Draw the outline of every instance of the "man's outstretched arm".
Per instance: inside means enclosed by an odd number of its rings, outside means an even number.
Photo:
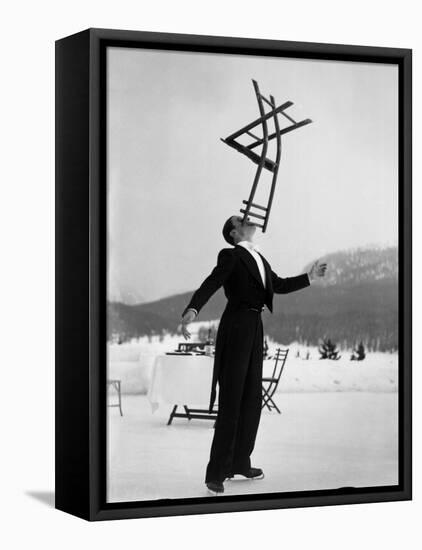
[[[284,278],[279,277],[274,271],[271,271],[272,283],[274,293],[279,294],[285,294],[293,292],[307,287],[310,285],[310,281],[309,277],[307,273],[302,274],[297,276]]]
[[[284,294],[296,291],[306,287],[310,285],[312,281],[319,277],[324,277],[327,266],[327,263],[320,263],[318,259],[312,266],[309,272],[294,277],[282,278],[278,276],[275,272],[271,271],[272,282],[274,293]]]

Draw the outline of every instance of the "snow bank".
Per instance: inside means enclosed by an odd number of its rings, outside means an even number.
[[[390,354],[374,358],[369,354],[367,360],[360,362],[323,361],[315,360],[303,361],[292,358],[287,360],[278,391],[283,392],[326,392],[330,391],[341,392],[359,391],[372,392],[396,392],[398,388],[398,378],[397,357],[393,358]]]
[[[365,391],[376,392],[396,392],[398,388],[398,353],[385,353],[379,352],[369,353],[363,362],[350,361],[351,351],[341,351],[341,357],[338,361],[320,360],[317,348],[304,346],[296,343],[285,345],[268,340],[269,348],[269,357],[273,355],[277,347],[289,348],[289,353],[281,379],[278,391],[287,393],[298,392],[361,392]],[[178,343],[184,340],[182,336],[168,336],[163,337],[143,338],[119,345],[114,343],[108,344],[108,379],[116,378],[121,380],[122,392],[132,394],[147,393],[156,356],[177,349]],[[265,362],[265,375],[271,374],[271,364]],[[195,340],[195,322],[192,327],[192,341]]]

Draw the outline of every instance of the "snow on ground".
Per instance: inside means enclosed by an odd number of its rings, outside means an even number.
[[[225,482],[225,494],[259,493],[390,485],[397,484],[398,357],[396,353],[369,353],[363,362],[350,361],[351,351],[341,350],[342,357],[339,361],[319,360],[318,348],[292,343],[287,346],[269,341],[269,355],[273,355],[277,347],[289,347],[289,354],[275,399],[283,414],[263,411],[252,464],[264,468],[265,480]],[[208,496],[204,488],[204,476],[213,434],[213,421],[174,419],[171,427],[166,424],[173,405],[161,405],[153,415],[145,393],[148,389],[155,359],[159,355],[176,350],[182,336],[168,336],[149,339],[145,337],[122,345],[108,344],[108,377],[122,380],[124,417],[120,417],[117,408],[109,408],[108,500],[113,502],[122,501],[198,497]],[[192,323],[192,341],[196,341],[195,331],[198,327]],[[271,365],[266,363],[266,375]]]
[[[297,343],[283,345],[269,340],[269,355],[273,355],[277,347],[289,348],[289,354],[278,390],[279,392],[345,391],[396,392],[398,385],[398,353],[386,353],[376,352],[368,353],[364,361],[350,361],[351,350],[340,351],[341,357],[339,361],[320,360],[317,347],[307,347]],[[183,341],[183,337],[179,335],[173,336],[168,335],[161,339],[157,336],[150,340],[146,337],[123,344],[108,344],[108,370],[109,378],[119,378],[122,382],[122,392],[127,393],[146,393],[149,387],[154,361],[158,355],[177,349],[178,343]],[[191,323],[192,341],[196,341],[196,332],[201,323]],[[271,367],[266,365],[266,375]],[[309,352],[309,360],[305,359]]]
[[[281,393],[275,398],[283,414],[263,411],[253,458],[253,465],[264,468],[265,479],[252,481],[246,480],[225,482],[225,495],[252,493],[283,492],[351,487],[394,485],[398,483],[398,402],[396,393],[354,392]],[[166,425],[172,406],[162,406],[152,415],[147,397],[143,395],[123,395],[123,417],[119,416],[118,409],[109,408],[108,497],[109,502],[197,497],[207,496],[204,479],[213,433],[213,421],[176,419],[170,427]]]

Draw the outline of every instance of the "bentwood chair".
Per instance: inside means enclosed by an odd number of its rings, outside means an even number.
[[[262,377],[262,408],[267,407],[268,411],[276,410],[280,415],[281,412],[274,401],[273,397],[277,389],[286,361],[288,355],[289,349],[284,349],[278,348],[274,357],[274,365],[271,377]]]
[[[259,223],[253,223],[265,233],[269,218],[281,159],[282,145],[281,137],[288,133],[311,123],[313,121],[308,118],[297,122],[292,116],[286,113],[287,109],[293,105],[292,101],[287,101],[277,107],[273,96],[265,97],[260,91],[257,81],[252,80],[260,114],[259,118],[251,122],[222,140],[226,144],[247,157],[254,163],[258,165],[248,200],[242,200],[244,207],[239,210],[244,215],[243,220],[245,220],[250,216],[258,218]],[[260,205],[253,201],[256,193],[261,175],[263,170],[267,170],[273,175],[266,206]],[[274,160],[267,156],[269,152],[269,142],[275,138],[276,148]],[[287,127],[281,127],[280,115],[289,122]],[[268,122],[272,122],[274,132],[270,133]],[[260,129],[262,134],[261,136],[253,132]],[[268,183],[262,186],[268,191]],[[257,148],[261,148],[260,153],[255,152]],[[244,144],[242,141],[248,140],[249,144]]]

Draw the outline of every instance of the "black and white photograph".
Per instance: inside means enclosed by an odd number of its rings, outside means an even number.
[[[421,345],[421,291],[418,276],[422,269],[421,158],[422,37],[418,4],[412,0],[395,3],[370,2],[242,0],[132,2],[22,0],[2,5],[2,179],[1,222],[2,296],[1,489],[2,545],[8,550],[73,550],[77,549],[122,550],[135,546],[147,550],[366,550],[375,545],[383,550],[414,549],[420,537],[422,478],[416,471],[422,459]]]
[[[399,481],[399,73],[397,64],[108,46],[106,50],[107,370],[107,413],[106,502],[122,503],[263,494],[398,487]]]
[[[23,2],[4,5],[2,41],[2,291],[2,538],[7,549],[118,550],[135,545],[150,550],[270,550],[278,548],[321,550],[414,549],[420,536],[422,476],[416,474],[422,455],[420,384],[420,288],[422,216],[418,215],[422,197],[420,157],[422,37],[416,2],[384,3],[357,0],[349,5],[332,0],[288,2],[239,0],[131,2],[74,1],[70,3]]]

